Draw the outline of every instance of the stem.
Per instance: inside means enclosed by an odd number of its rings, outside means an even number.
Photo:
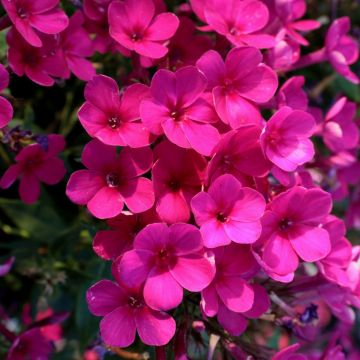
[[[166,357],[165,346],[158,346],[156,347],[155,348],[156,356],[156,360],[166,360]]]
[[[291,67],[291,70],[295,70],[306,67],[308,66],[326,61],[327,59],[326,48],[321,49],[313,52],[303,56]]]
[[[0,18],[0,31],[5,29],[11,26],[12,24],[12,23],[8,15],[4,15],[4,16]]]

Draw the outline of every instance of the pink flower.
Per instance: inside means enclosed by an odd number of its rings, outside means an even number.
[[[36,47],[40,47],[44,44],[36,31],[47,34],[57,34],[64,30],[68,25],[69,21],[64,11],[59,8],[59,0],[1,0],[3,6],[15,27],[16,29],[26,41],[29,44]]]
[[[144,298],[147,305],[156,310],[168,310],[176,307],[181,303],[183,296],[183,288],[189,291],[196,292],[203,290],[214,279],[215,269],[211,259],[204,252],[201,235],[198,229],[192,225],[180,223],[169,226],[163,223],[156,223],[146,226],[136,237],[134,243],[134,249],[125,253],[120,260],[118,266],[119,276],[128,285],[135,286],[144,282]]]
[[[11,256],[2,263],[0,265],[0,277],[2,277],[8,274],[10,271],[15,261],[15,257],[13,256]]]
[[[303,88],[306,79],[302,76],[293,76],[286,81],[280,88],[276,97],[276,103],[278,108],[285,106],[290,107],[295,110],[301,110],[306,111],[308,107],[308,97],[306,93]]]
[[[231,175],[225,174],[216,179],[211,185],[207,192],[202,191],[191,199],[191,205],[196,221],[199,226],[206,247],[211,248],[230,244],[231,241],[242,244],[254,243],[259,237],[261,233],[261,226],[260,219],[264,212],[265,208],[265,201],[261,194],[250,188],[243,188],[238,180]]]
[[[264,28],[268,21],[269,17],[269,11],[265,4],[260,1],[254,0],[245,0],[241,1],[235,0],[207,0],[204,10],[205,18],[211,29],[224,36],[235,46],[242,46],[247,45],[259,48],[266,48],[274,46],[275,42],[273,37],[267,34],[257,33],[260,30]]]
[[[152,165],[152,153],[149,147],[134,149],[126,147],[118,155],[115,147],[105,145],[97,140],[93,140],[84,147],[82,155],[82,161],[88,170],[81,170],[74,172],[71,176],[67,185],[66,194],[74,203],[81,205],[87,204],[88,210],[96,217],[102,219],[111,218],[120,214],[125,203],[130,210],[135,213],[142,212],[151,208],[154,202],[154,196],[152,182],[148,179],[140,176],[148,171]]]
[[[6,126],[11,120],[13,116],[13,110],[12,106],[8,100],[1,96],[0,97],[0,129]],[[1,63],[0,66],[0,91],[2,91],[9,86],[9,74],[5,68]]]
[[[8,57],[9,65],[16,75],[21,76],[25,75],[38,84],[44,86],[52,86],[54,83],[54,77],[63,78],[66,70],[66,64],[62,53],[57,45],[56,38],[43,35],[42,38],[44,43],[43,47],[39,48],[33,47],[28,44],[15,29],[11,29],[8,33],[6,39],[9,46]]]
[[[180,148],[168,141],[163,141],[154,150],[155,154],[158,159],[153,166],[152,172],[156,201],[156,210],[162,220],[168,223],[187,222],[190,218],[190,201],[192,197],[200,191],[205,181],[205,175],[207,163],[204,158],[193,150]]]
[[[210,124],[218,121],[216,114],[209,102],[204,98],[203,93],[206,87],[206,78],[193,66],[188,66],[180,69],[173,73],[167,70],[162,69],[156,72],[151,83],[151,91],[152,99],[142,101],[140,108],[140,113],[142,121],[149,131],[157,135],[164,133],[170,141],[179,146],[185,148],[192,148],[203,155],[210,155],[214,147],[218,142],[220,137],[217,129]]]
[[[302,354],[296,353],[299,349],[300,348],[300,344],[296,343],[295,344],[288,346],[275,354],[276,355],[270,359],[273,360],[308,360],[307,356]]]
[[[93,249],[97,255],[106,260],[114,260],[126,251],[131,249],[133,241],[138,232],[144,228],[148,224],[159,221],[159,219],[153,207],[149,210],[138,214],[132,214],[125,211],[116,217],[108,220],[107,223],[112,230],[101,230],[97,232],[93,242]]]
[[[165,56],[168,50],[164,43],[174,35],[179,25],[179,19],[172,13],[162,13],[155,16],[155,7],[152,0],[139,0],[135,2],[132,0],[126,0],[122,1],[113,1],[110,5],[108,10],[110,35],[119,43],[126,48],[139,54],[147,57],[157,59]]]
[[[214,151],[214,155],[209,163],[208,170],[208,181],[212,182],[218,177],[224,174],[230,174],[234,176],[245,186],[253,184],[253,179],[250,177],[262,177],[268,174],[270,167],[270,163],[264,156],[259,140],[262,129],[256,125],[243,126],[241,129],[231,131],[222,137]]]
[[[216,269],[216,276],[209,286],[202,291],[201,307],[204,313],[210,317],[217,315],[218,322],[232,335],[239,336],[246,328],[248,323],[247,318],[256,318],[268,310],[270,304],[268,297],[264,288],[257,284],[251,284],[247,282],[258,270],[258,266],[254,258],[251,253],[250,247],[246,245],[231,244],[231,245],[214,249]]]
[[[207,52],[197,61],[197,66],[205,75],[208,81],[208,89],[212,91],[215,108],[222,121],[235,129],[247,123],[261,123],[261,115],[259,110],[255,103],[264,103],[270,100],[273,96],[276,90],[278,83],[277,77],[274,71],[267,66],[261,63],[262,59],[261,53],[258,49],[251,47],[233,48],[227,55],[225,62],[221,58],[220,54],[213,50]]]
[[[274,114],[266,124],[266,126],[261,136],[261,144],[265,154],[269,160],[281,169],[289,172],[293,171],[299,166],[311,160],[314,155],[314,148],[313,144],[309,138],[315,130],[315,120],[309,113],[298,110],[294,110],[286,106],[284,106]]]
[[[66,172],[64,162],[57,157],[60,152],[64,150],[65,145],[64,136],[52,134],[47,137],[49,145],[45,148],[39,144],[31,144],[22,149],[19,154],[15,157],[16,163],[10,166],[0,179],[0,187],[4,189],[8,188],[14,183],[17,178],[20,178],[19,194],[22,201],[27,204],[31,204],[37,201],[40,195],[40,183],[42,182],[48,185],[53,185],[59,182],[64,176]]]
[[[355,148],[359,142],[359,129],[355,122],[353,121],[356,114],[356,104],[348,101],[345,97],[342,97],[333,105],[326,115],[322,130],[324,141],[328,148],[335,152],[338,152],[343,150]]]
[[[89,135],[98,139],[105,144],[110,145],[140,147],[150,144],[151,140],[150,134],[140,121],[139,106],[141,100],[147,97],[149,92],[147,86],[140,84],[134,84],[128,87],[121,96],[117,83],[112,78],[102,75],[98,75],[88,82],[85,88],[85,97],[86,101],[80,109],[78,115],[81,123]]]
[[[298,266],[298,257],[307,262],[312,262],[320,260],[324,258],[330,253],[331,245],[328,232],[319,226],[325,221],[331,210],[332,202],[330,194],[318,188],[306,189],[302,187],[296,186],[277,196],[268,204],[267,209],[262,219],[262,225],[263,231],[260,239],[256,246],[261,246],[262,260],[266,265],[276,273],[280,275],[286,275],[295,271]]]
[[[100,323],[100,330],[101,336],[106,345],[120,347],[127,347],[135,341],[136,330],[142,342],[148,345],[159,346],[167,344],[174,335],[176,328],[176,324],[173,318],[169,315],[163,312],[153,310],[146,305],[139,289],[130,289],[121,284],[106,280],[102,280],[97,283],[88,289],[86,296],[90,312],[97,316],[104,316]]]

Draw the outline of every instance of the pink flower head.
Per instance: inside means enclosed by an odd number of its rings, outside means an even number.
[[[197,61],[197,66],[205,75],[208,81],[208,89],[212,91],[215,108],[222,121],[235,129],[247,123],[261,123],[261,115],[256,103],[264,103],[270,100],[273,96],[276,90],[278,83],[277,77],[274,71],[267,66],[261,63],[262,59],[262,54],[258,49],[251,47],[233,48],[227,55],[225,62],[221,58],[220,54],[213,50],[207,52]]]
[[[47,138],[47,142],[46,146],[37,143],[29,145],[22,149],[19,154],[15,157],[16,163],[10,166],[0,179],[0,187],[4,189],[8,188],[14,183],[17,178],[20,178],[19,194],[22,201],[27,204],[31,204],[37,201],[40,195],[40,183],[42,182],[48,185],[53,185],[57,183],[64,177],[66,170],[63,161],[56,156],[65,149],[65,141],[62,135],[50,134]]]
[[[86,58],[91,56],[94,51],[92,42],[88,34],[84,28],[84,17],[81,11],[77,11],[70,19],[69,25],[60,35],[60,43],[67,66],[67,73],[65,77],[67,79],[70,75],[70,71],[81,80],[87,81],[92,79],[96,72],[92,62],[86,59]]]
[[[68,25],[69,21],[64,11],[59,8],[59,0],[1,0],[3,6],[16,29],[26,41],[29,44],[36,47],[41,47],[43,43],[37,32],[38,31],[45,34],[57,34],[64,30]]]
[[[113,0],[84,0],[83,2],[83,6],[84,14],[89,18],[92,20],[96,21],[100,21],[107,17],[107,15],[108,7]]]
[[[55,83],[54,78],[63,78],[66,70],[66,64],[62,53],[57,45],[57,41],[55,37],[47,36],[40,36],[43,40],[44,44],[41,48],[34,47],[28,44],[13,27],[8,33],[6,39],[9,46],[8,57],[9,65],[16,75],[21,76],[25,75],[38,84],[44,86],[51,86]]]
[[[306,93],[303,88],[306,79],[302,76],[293,76],[286,81],[280,88],[276,97],[276,103],[278,108],[285,106],[290,107],[295,110],[301,110],[306,111],[308,107],[308,97]]]
[[[98,75],[88,82],[85,88],[85,97],[86,101],[80,109],[78,115],[81,123],[89,135],[98,139],[105,144],[110,145],[137,147],[141,147],[150,144],[151,140],[149,132],[140,121],[139,106],[141,100],[147,97],[149,92],[147,86],[140,84],[134,84],[128,87],[121,96],[117,83],[112,78],[102,75]]]
[[[179,25],[179,21],[175,14],[171,13],[162,13],[155,16],[155,6],[152,0],[138,0],[135,2],[132,0],[125,0],[123,1],[113,1],[110,5],[108,10],[110,35],[119,43],[126,48],[139,54],[147,57],[157,59],[165,56],[169,49],[163,44],[174,35]]]
[[[259,140],[262,129],[256,125],[243,126],[241,129],[231,131],[222,137],[214,151],[214,155],[209,163],[208,172],[208,181],[212,182],[218,177],[224,174],[230,174],[236,177],[243,185],[250,182],[248,177],[262,177],[268,174],[270,167],[269,161],[264,157]]]
[[[290,109],[290,107],[284,106],[274,114],[266,124],[266,126],[261,136],[261,144],[265,154],[270,161],[281,169],[288,172],[294,171],[297,167],[311,160],[314,155],[314,148],[313,144],[309,138],[315,132],[315,119],[308,113],[303,111]]]
[[[262,219],[262,235],[257,246],[261,246],[262,255],[261,257],[263,262],[276,273],[280,275],[286,275],[295,271],[298,266],[298,257],[307,262],[312,262],[320,260],[326,257],[332,249],[328,232],[319,226],[325,221],[331,210],[332,206],[332,200],[330,194],[318,188],[306,189],[300,186],[296,186],[277,196],[268,204],[267,209]]]
[[[159,219],[153,207],[152,208],[144,212],[136,214],[132,214],[128,212],[124,212],[119,215],[118,216],[108,220],[107,223],[111,229],[109,230],[101,230],[97,232],[93,242],[93,248],[97,255],[106,260],[114,260],[126,251],[131,249],[133,241],[138,232],[144,228],[148,224],[159,221]]]
[[[137,330],[142,342],[148,345],[159,346],[167,344],[175,334],[176,324],[173,318],[166,313],[154,310],[147,306],[139,289],[131,289],[126,287],[120,283],[116,283],[108,280],[101,280],[88,289],[86,296],[89,309],[92,314],[103,317],[100,323],[100,331],[102,339],[106,345],[120,347],[127,347],[134,342]]]
[[[140,112],[141,118],[145,126],[153,133],[157,135],[164,133],[170,141],[179,146],[185,148],[192,148],[203,155],[210,155],[220,138],[218,131],[215,127],[209,124],[217,122],[218,118],[213,108],[203,95],[207,83],[205,77],[193,66],[188,66],[180,69],[174,73],[163,69],[159,70],[154,76],[151,83],[151,91],[152,99],[142,101],[140,108]]]
[[[246,245],[231,244],[231,245],[214,249],[216,269],[216,276],[209,286],[202,291],[201,307],[203,311],[207,316],[212,317],[216,315],[219,322],[231,335],[240,335],[247,327],[247,318],[256,318],[269,309],[269,299],[264,288],[257,284],[251,284],[247,282],[258,270],[258,266],[254,258],[251,253],[250,247]]]
[[[181,303],[183,296],[183,288],[189,291],[198,292],[204,289],[213,280],[215,273],[215,268],[211,258],[205,254],[200,232],[195,226],[181,223],[174,224],[169,227],[163,223],[155,223],[147,226],[136,236],[134,243],[134,249],[125,253],[120,259],[118,266],[119,276],[127,285],[136,286],[144,282],[144,298],[147,305],[156,310],[168,310],[176,307]]]
[[[39,328],[33,328],[21,333],[15,340],[12,345],[7,355],[7,360],[23,360],[27,358],[30,359],[48,359],[53,350],[53,347],[50,341],[43,336]]]
[[[152,172],[156,201],[156,210],[162,220],[168,223],[187,222],[190,218],[190,201],[192,197],[200,191],[205,181],[205,175],[207,163],[205,159],[193,150],[180,148],[168,141],[164,141],[156,147],[154,151],[158,159],[153,166]]]
[[[359,46],[356,40],[347,35],[350,29],[350,19],[347,17],[343,17],[335,20],[331,25],[326,35],[325,44],[325,48],[328,59],[336,71],[350,81],[356,84],[359,84],[359,78],[350,70],[349,65],[354,64],[357,60],[359,56]]]
[[[0,98],[0,129],[6,126],[11,120],[13,116],[13,108],[9,101],[3,97],[1,95]],[[2,64],[0,64],[0,91],[2,91],[9,86],[9,74],[8,72]]]
[[[274,46],[275,42],[274,38],[267,34],[257,32],[264,28],[268,21],[269,17],[269,10],[263,2],[255,0],[245,0],[241,1],[235,0],[207,0],[204,10],[205,18],[211,29],[224,36],[235,46],[242,46],[246,45],[261,48],[266,48]]]
[[[348,101],[345,97],[342,97],[333,105],[326,115],[322,130],[324,141],[328,148],[335,152],[355,148],[359,142],[359,131],[358,127],[354,121],[354,118],[356,114],[356,104]]]
[[[243,188],[238,180],[230,174],[225,174],[216,179],[211,185],[207,192],[202,191],[191,200],[191,205],[196,221],[199,226],[206,247],[211,248],[230,244],[231,241],[242,244],[254,243],[259,237],[261,233],[261,226],[260,219],[264,212],[265,208],[265,201],[262,195],[256,191],[250,188]]]
[[[74,203],[81,205],[86,205],[91,214],[98,218],[103,219],[111,218],[120,214],[125,204],[132,212],[137,213],[145,211],[151,208],[154,202],[154,195],[152,182],[148,179],[140,176],[148,171],[152,165],[152,150],[148,147],[134,149],[127,147],[121,150],[118,157],[115,147],[105,145],[95,139],[88,143],[84,148],[82,155],[82,161],[88,170],[81,170],[74,172],[71,176],[67,185],[66,194]]]

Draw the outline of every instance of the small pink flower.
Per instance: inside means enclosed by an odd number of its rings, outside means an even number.
[[[41,47],[43,43],[37,31],[47,34],[57,34],[64,30],[68,25],[69,21],[64,11],[59,6],[59,0],[1,0],[3,6],[15,27],[25,40],[31,45],[37,47]]]
[[[302,76],[293,76],[286,81],[280,88],[276,97],[276,102],[277,108],[284,107],[282,106],[287,106],[295,110],[301,110],[306,111],[308,107],[308,97],[306,93],[303,88],[306,79]]]
[[[220,54],[213,50],[206,52],[197,62],[197,66],[205,75],[208,81],[208,90],[212,91],[215,108],[222,121],[227,124],[236,129],[245,124],[261,122],[261,115],[256,103],[264,103],[270,100],[273,96],[276,90],[278,83],[277,77],[274,71],[267,66],[261,63],[262,59],[262,54],[258,49],[251,47],[233,48],[227,55],[225,62],[221,58]]]
[[[265,208],[265,201],[261,194],[250,188],[243,188],[238,180],[231,175],[225,174],[216,179],[211,185],[207,192],[202,191],[191,199],[191,205],[196,221],[199,226],[206,247],[211,248],[230,244],[231,241],[242,244],[247,244],[255,242],[259,237],[261,233],[261,226],[260,219],[264,212]]]
[[[277,196],[268,204],[267,209],[262,219],[262,226],[263,230],[260,240],[255,246],[261,246],[262,260],[266,265],[276,273],[280,275],[286,275],[292,273],[297,269],[299,261],[298,257],[307,262],[312,262],[320,260],[324,258],[330,253],[331,247],[329,233],[323,228],[319,226],[324,223],[332,208],[332,202],[330,194],[318,188],[306,189],[302,187],[296,186]]]
[[[151,208],[154,202],[153,183],[148,179],[140,176],[148,171],[152,165],[152,153],[149,147],[134,149],[126,147],[117,155],[116,148],[111,146],[105,145],[97,140],[93,140],[85,146],[82,155],[82,161],[88,170],[81,170],[74,172],[71,176],[67,185],[66,194],[74,203],[81,205],[87,205],[88,210],[96,217],[102,219],[112,218],[120,214],[125,203],[130,210],[135,213],[142,212]]]
[[[135,2],[132,0],[126,0],[122,1],[113,1],[110,5],[108,11],[110,30],[110,35],[119,43],[126,48],[139,54],[147,57],[157,59],[165,56],[169,49],[163,44],[174,35],[179,25],[179,21],[175,14],[171,13],[162,13],[155,16],[155,6],[152,0],[138,0]]]
[[[139,106],[141,101],[149,96],[149,90],[145,85],[139,84],[134,84],[128,87],[121,96],[117,83],[112,78],[102,75],[98,75],[88,82],[85,88],[85,97],[86,101],[80,109],[78,115],[81,123],[89,135],[98,139],[105,144],[110,145],[137,147],[142,147],[150,144],[151,140],[150,134],[140,121]]]
[[[1,96],[0,97],[0,129],[6,126],[11,120],[13,116],[13,110],[12,106],[8,100]],[[2,91],[9,86],[9,74],[8,72],[2,64],[0,64],[0,91]]]
[[[64,150],[65,144],[64,138],[60,135],[52,134],[47,137],[48,141],[47,150],[39,144],[32,144],[25,147],[20,152],[15,158],[16,164],[10,166],[0,180],[0,187],[4,189],[8,188],[14,183],[17,178],[20,178],[19,194],[22,201],[27,204],[31,204],[37,201],[40,195],[40,182],[50,185],[56,184],[64,177],[66,170],[63,161],[56,156]]]
[[[145,304],[141,292],[137,289],[129,289],[122,284],[113,282],[108,280],[102,280],[97,283],[88,289],[86,296],[89,309],[92,314],[103,317],[100,323],[100,330],[101,336],[106,345],[120,347],[129,347],[134,341],[137,330],[142,342],[148,345],[159,346],[167,344],[175,334],[176,324],[173,318],[166,313],[154,310],[150,308]]]
[[[209,102],[204,98],[203,94],[207,83],[205,77],[193,66],[188,66],[180,69],[173,73],[167,70],[162,69],[156,72],[151,83],[151,100],[145,100],[141,103],[140,110],[141,119],[146,127],[153,133],[157,135],[164,133],[170,141],[179,146],[185,148],[192,148],[203,155],[210,155],[220,138],[218,131],[215,127],[209,124],[218,122],[218,117]]]
[[[313,144],[309,138],[315,132],[315,120],[309,113],[298,110],[294,110],[286,106],[284,106],[274,114],[266,124],[265,128],[261,137],[261,144],[265,154],[270,161],[281,169],[288,172],[294,171],[300,165],[302,165],[312,159],[314,155],[314,148]]]
[[[218,322],[232,335],[238,336],[245,331],[248,323],[247,318],[256,318],[269,309],[269,299],[265,290],[261,285],[248,283],[247,280],[256,274],[258,270],[258,265],[251,253],[250,247],[246,245],[231,244],[225,247],[220,247],[214,250],[216,269],[216,276],[209,286],[202,291],[201,307],[204,313],[210,317],[217,315]]]
[[[152,172],[156,201],[156,210],[161,220],[168,223],[187,222],[190,218],[190,201],[192,197],[200,191],[205,181],[205,175],[207,163],[204,158],[193,150],[180,148],[168,141],[163,141],[154,150],[155,154],[158,159],[153,166]]]
[[[181,303],[183,296],[183,288],[189,291],[196,292],[203,290],[214,279],[215,269],[211,259],[205,254],[202,241],[201,235],[198,229],[192,225],[180,223],[169,226],[163,223],[156,223],[146,226],[136,237],[134,243],[134,249],[125,253],[120,260],[118,266],[119,276],[127,285],[136,286],[144,282],[144,298],[147,305],[156,310],[168,310],[176,307]]]
[[[204,10],[205,18],[211,29],[224,36],[235,46],[242,46],[247,45],[259,48],[266,48],[274,46],[275,42],[274,38],[267,34],[257,32],[265,27],[269,18],[269,10],[263,2],[255,0],[245,0],[241,1],[235,0],[210,0],[206,2]]]
[[[355,148],[359,142],[359,130],[354,120],[356,113],[356,104],[348,101],[345,97],[342,97],[334,104],[325,116],[325,120],[322,126],[322,132],[324,141],[328,148],[335,152]]]

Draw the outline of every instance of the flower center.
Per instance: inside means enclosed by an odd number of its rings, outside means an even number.
[[[174,192],[178,191],[179,190],[181,186],[180,187],[180,182],[176,180],[171,180],[168,184],[169,188]]]
[[[237,29],[234,27],[232,27],[229,32],[231,35],[235,36],[237,33]]]
[[[286,231],[293,225],[293,221],[292,221],[288,219],[282,219],[280,222],[279,226],[282,231]]]
[[[143,306],[143,302],[138,299],[132,296],[130,296],[128,302],[129,306],[133,308],[139,308]]]
[[[224,213],[220,212],[216,215],[216,217],[218,221],[223,223],[227,222],[228,218],[227,217]]]
[[[168,253],[166,249],[163,249],[158,252],[158,256],[159,260],[163,261],[167,260],[169,254]]]
[[[120,119],[116,116],[109,118],[108,121],[108,126],[113,129],[117,129],[119,127],[121,123]]]
[[[20,7],[17,11],[18,16],[22,19],[26,19],[28,17],[27,12],[25,9],[21,8]]]
[[[133,33],[131,36],[131,40],[134,42],[136,42],[142,39],[142,36],[138,33]]]
[[[120,185],[120,179],[118,174],[114,173],[109,173],[106,177],[106,182],[109,187],[116,187]]]

